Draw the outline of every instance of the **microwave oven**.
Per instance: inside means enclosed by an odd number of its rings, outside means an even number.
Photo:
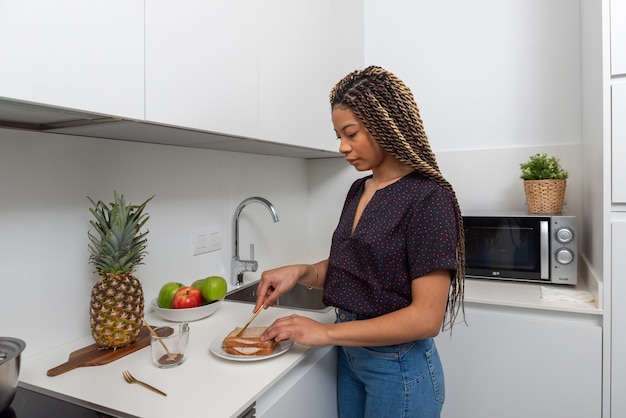
[[[520,214],[508,213],[476,214],[463,213],[463,217],[465,237],[466,277],[471,278],[575,285],[577,281],[577,262],[578,258],[577,247],[576,220],[575,216]]]

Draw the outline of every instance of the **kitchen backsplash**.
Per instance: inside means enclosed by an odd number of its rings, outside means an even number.
[[[260,270],[278,264],[307,252],[308,188],[307,161],[300,159],[275,157],[119,141],[105,140],[0,129],[0,261],[3,302],[0,306],[0,335],[23,338],[27,343],[27,353],[37,352],[89,334],[88,311],[91,288],[96,280],[92,266],[88,264],[89,196],[95,200],[112,201],[114,189],[125,195],[127,201],[138,203],[155,194],[145,211],[151,216],[147,224],[148,254],[136,274],[143,283],[146,303],[155,298],[161,285],[169,280],[191,284],[196,279],[216,274],[228,277],[232,245],[232,222],[235,209],[242,200],[251,196],[261,196],[272,201],[281,221],[274,223],[264,207],[252,204],[246,207],[240,218],[240,256],[249,257],[249,244],[253,243]],[[207,227],[220,229],[222,250],[196,256],[192,256],[192,230]]]
[[[235,208],[247,196],[262,196],[272,201],[281,221],[274,223],[262,205],[249,205],[242,214],[240,222],[240,256],[248,257],[250,243],[254,243],[260,271],[308,253],[325,254],[348,187],[352,181],[363,174],[356,172],[340,158],[307,160],[128,142],[75,137],[0,129],[0,277],[3,299],[0,309],[0,335],[22,338],[27,342],[26,356],[89,334],[88,311],[90,292],[96,278],[88,262],[87,235],[90,217],[88,196],[109,202],[115,189],[137,204],[155,194],[146,210],[149,215],[148,254],[136,274],[143,283],[146,302],[154,298],[163,283],[173,280],[190,283],[195,279],[215,274],[227,277],[232,249],[232,219]],[[492,209],[525,210],[522,182],[519,178],[519,163],[537,151],[557,154],[570,172],[565,211],[580,214],[580,144],[540,147],[491,150],[450,151],[437,153],[441,170],[454,186],[463,210]],[[221,250],[192,257],[192,230],[218,227],[221,235]]]

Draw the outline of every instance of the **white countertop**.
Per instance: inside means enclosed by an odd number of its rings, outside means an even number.
[[[465,302],[489,305],[495,305],[554,311],[601,315],[603,311],[596,300],[589,302],[579,302],[563,300],[546,300],[542,298],[542,287],[554,289],[572,290],[584,292],[590,291],[584,281],[575,286],[563,285],[500,281],[483,279],[465,279]]]
[[[149,346],[106,365],[78,368],[54,377],[47,377],[46,371],[68,360],[69,353],[94,343],[90,336],[64,345],[46,352],[23,358],[19,377],[20,386],[107,413],[127,417],[204,417],[208,416],[225,417],[237,416],[248,405],[254,401],[283,376],[316,350],[330,350],[332,347],[312,348],[296,344],[284,354],[270,359],[251,362],[232,361],[219,358],[210,352],[209,347],[213,340],[236,327],[245,324],[252,314],[253,305],[225,301],[214,314],[204,319],[190,323],[190,339],[187,360],[180,366],[169,369],[157,369],[151,362]],[[269,308],[255,319],[254,326],[267,326],[277,318],[295,313],[323,322],[334,322],[334,309],[324,313],[278,308]],[[129,385],[123,379],[122,370],[128,370],[138,379],[149,383],[167,393],[166,398],[137,385]],[[146,319],[153,325],[171,325],[148,312]]]
[[[284,354],[274,358],[253,362],[239,362],[220,359],[209,352],[211,341],[237,326],[244,324],[252,313],[252,305],[225,301],[215,313],[207,318],[190,323],[190,342],[187,362],[173,369],[158,369],[152,365],[149,346],[104,366],[82,367],[51,378],[46,375],[46,371],[65,362],[71,352],[93,343],[90,336],[69,343],[52,350],[24,358],[21,365],[20,386],[101,411],[124,417],[163,417],[184,416],[190,418],[203,416],[235,417],[306,358],[332,347],[312,348],[296,344]],[[601,315],[603,311],[596,302],[547,301],[541,298],[541,287],[546,286],[562,286],[472,279],[467,279],[465,285],[465,302],[483,305],[495,305],[526,308],[541,311],[554,311]],[[334,322],[334,309],[324,313],[270,307],[255,320],[255,325],[268,325],[279,317],[296,313],[327,323]],[[128,385],[122,378],[122,370],[129,370],[137,378],[153,385],[167,393],[167,397],[160,396],[137,385]],[[172,324],[157,317],[151,312],[145,316],[152,325]],[[584,282],[574,288],[583,291],[589,289]]]

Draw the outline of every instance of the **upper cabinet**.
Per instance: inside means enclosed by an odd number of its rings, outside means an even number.
[[[323,158],[338,155],[331,124],[328,92],[339,79],[363,64],[363,0],[312,0],[293,2],[274,0],[190,1],[176,2],[161,0],[111,0],[105,3],[74,0],[1,0],[0,5],[0,46],[3,56],[0,72],[0,125],[63,134],[147,142],[302,158]]]
[[[0,72],[0,97],[73,109],[143,119],[144,115],[144,61],[143,57],[144,25],[144,0],[111,0],[104,2],[93,2],[81,0],[1,0],[0,5],[0,49],[2,53]]]
[[[363,6],[360,0],[338,2],[330,0],[287,2],[278,0],[213,2],[194,0],[183,3],[175,3],[163,0],[153,0],[146,4],[146,118],[150,121],[264,140],[279,143],[335,151],[337,146],[333,136],[328,99],[329,90],[344,75],[363,64]]]
[[[611,0],[610,5],[610,9],[611,55],[611,73],[614,75],[626,74],[626,0]]]
[[[330,116],[329,91],[344,76],[363,65],[364,58],[363,15],[363,2],[359,0],[323,0],[290,2],[278,0],[265,0],[260,2],[259,31],[259,138],[337,152],[338,147]]]
[[[175,2],[164,0],[150,0],[146,5],[146,119],[150,121],[253,138],[258,137],[258,11],[257,2],[248,0],[216,1],[191,0],[183,2]]]

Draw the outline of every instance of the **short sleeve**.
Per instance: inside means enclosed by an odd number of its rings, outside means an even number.
[[[412,208],[407,228],[407,252],[410,274],[413,279],[437,270],[443,269],[456,270],[457,224],[457,217],[453,199],[446,190],[436,187],[430,193],[418,202],[416,206]]]

